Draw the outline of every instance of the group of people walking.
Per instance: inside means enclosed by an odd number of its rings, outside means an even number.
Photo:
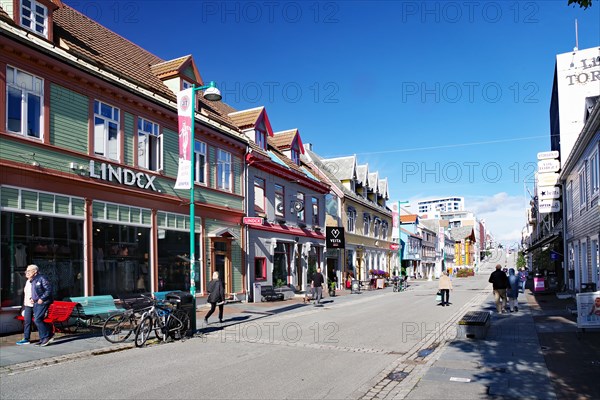
[[[502,266],[498,263],[494,272],[490,274],[489,282],[492,283],[495,302],[498,313],[513,312],[518,312],[518,296],[520,289],[524,292],[527,279],[527,273],[523,268],[517,275],[514,268],[510,268],[508,271],[508,275],[502,270]]]

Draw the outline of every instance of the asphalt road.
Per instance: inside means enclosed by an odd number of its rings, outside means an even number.
[[[439,307],[435,300],[437,282],[417,282],[407,292],[397,293],[388,290],[355,295],[345,300],[326,298],[323,307],[302,307],[244,322],[244,317],[238,317],[239,322],[224,329],[208,329],[205,335],[187,340],[102,355],[2,376],[0,398],[5,399],[28,399],[41,397],[45,399],[208,398],[247,398],[251,399],[294,398],[356,398],[362,396],[384,370],[401,359],[403,355],[419,346],[433,332],[441,337],[453,334],[444,330],[444,323],[463,308],[472,306],[472,302],[488,286],[487,279],[493,265],[506,259],[502,252],[494,252],[488,263],[482,263],[478,277],[455,279],[449,307]]]

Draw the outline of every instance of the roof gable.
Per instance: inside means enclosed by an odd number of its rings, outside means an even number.
[[[269,136],[273,137],[273,131],[266,110],[264,106],[254,108],[240,111],[231,112],[227,115],[233,122],[237,126],[242,130],[253,128],[256,129],[263,122],[268,135]]]
[[[368,186],[368,164],[364,164],[362,165],[357,165],[356,170],[358,184],[359,182],[361,185]]]
[[[326,167],[335,177],[341,181],[353,180],[356,179],[356,155],[351,156],[334,158],[327,159],[323,159],[322,162]]]
[[[287,150],[297,146],[297,150],[302,154],[304,154],[304,146],[301,139],[298,129],[293,129],[274,133],[272,143],[281,150]]]
[[[176,76],[182,76],[192,81],[192,83],[198,83],[202,85],[202,79],[191,54],[175,59],[158,63],[150,66],[151,71],[162,80]]]

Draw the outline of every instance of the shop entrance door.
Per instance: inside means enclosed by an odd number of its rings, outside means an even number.
[[[230,250],[229,240],[225,239],[213,239],[211,270],[211,280],[212,278],[212,272],[217,271],[221,280],[223,280],[226,294],[232,293]]]

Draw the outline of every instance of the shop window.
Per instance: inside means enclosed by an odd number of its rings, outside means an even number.
[[[119,109],[118,109],[95,99],[94,106],[94,151],[95,155],[108,158],[112,160],[119,161]]]
[[[190,285],[189,275],[190,271],[189,253],[190,249],[189,242],[190,237],[189,232],[165,229],[159,235],[157,243],[158,263],[158,291],[171,291],[176,290],[189,291]],[[195,286],[200,288],[200,265],[196,262],[195,279]],[[196,247],[195,252],[197,258],[200,253],[200,234],[196,231]]]
[[[111,295],[117,298],[124,294],[150,291],[150,228],[110,223],[93,222],[93,249],[94,295]]]
[[[163,169],[163,137],[160,133],[160,129],[159,125],[143,118],[138,118],[138,164],[140,167],[154,171],[159,171]]]
[[[7,113],[7,119],[6,127],[9,132],[17,133],[29,138],[42,139],[43,113],[43,80],[35,76],[13,67],[8,66],[6,79],[7,89],[6,109]]]
[[[289,244],[285,243],[277,243],[274,253],[272,276],[273,285],[278,286],[286,285],[288,281],[289,259],[290,254],[289,250],[290,248]]]
[[[48,8],[35,0],[21,0],[21,5],[20,12],[21,18],[21,26],[29,30],[46,37],[48,36]]]
[[[65,218],[42,215],[7,212],[1,212],[0,217],[0,263],[2,267],[0,272],[1,292],[1,307],[22,306],[24,285],[26,281],[25,272],[27,265],[34,264],[38,266],[41,274],[45,275],[52,285],[54,299],[61,300],[66,297],[83,296],[83,276],[84,272],[83,263],[83,221]]]
[[[256,256],[254,266],[255,264],[255,280],[260,281],[266,280],[266,258],[262,257],[257,257]]]

